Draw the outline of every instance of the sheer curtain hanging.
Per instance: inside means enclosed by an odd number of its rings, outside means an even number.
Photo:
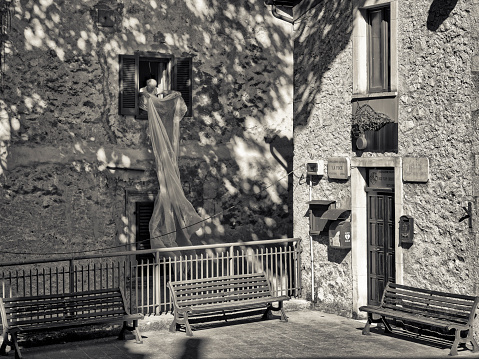
[[[157,174],[159,183],[159,190],[154,205],[154,210],[149,225],[151,248],[165,248],[191,245],[190,236],[200,228],[202,220],[192,205],[185,197],[181,183],[177,160],[179,148],[179,123],[188,109],[179,92],[173,91],[161,99],[151,96],[148,102],[148,116],[149,126],[148,131],[155,157]]]

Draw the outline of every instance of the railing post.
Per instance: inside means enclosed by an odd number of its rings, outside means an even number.
[[[229,264],[229,274],[230,276],[235,274],[234,271],[234,258],[233,260],[234,252],[234,246],[230,246],[229,251],[229,257],[230,255]]]
[[[69,285],[69,289],[70,293],[76,292],[75,291],[75,284],[74,263],[74,259],[72,258],[70,259],[69,260],[69,281],[70,281]]]

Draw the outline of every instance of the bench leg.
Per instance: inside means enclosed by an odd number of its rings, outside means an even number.
[[[189,336],[193,336],[193,335],[189,322],[188,317],[188,313],[185,313],[184,316],[186,331],[186,335]]]
[[[176,310],[174,312],[174,317],[172,322],[169,328],[169,331],[173,333],[175,333],[178,329],[178,317]]]
[[[386,320],[385,317],[382,316],[381,318],[382,322],[383,323],[385,328],[384,329],[385,332],[388,333],[392,333],[392,329],[390,325]]]
[[[470,339],[472,346],[472,352],[474,352],[474,353],[479,351],[479,347],[477,342],[474,338],[472,334],[470,335]]]
[[[372,314],[370,313],[368,313],[368,319],[365,326],[362,331],[362,334],[365,335],[370,335],[370,326],[373,319],[372,318]]]
[[[458,354],[457,351],[458,344],[461,342],[461,331],[457,329],[456,330],[455,335],[455,339],[452,345],[449,355],[451,356],[455,356]]]
[[[11,339],[13,346],[15,350],[15,359],[22,359],[22,357],[18,343],[17,335],[18,334],[14,332],[12,333],[11,334]]]
[[[280,320],[284,322],[288,322],[288,318],[286,315],[283,305],[283,301],[279,301],[281,302],[278,302],[278,306],[277,308],[275,307],[271,304],[269,304],[264,314],[263,315],[262,319],[265,320],[273,319],[272,315],[272,311],[280,311],[281,313],[281,318]]]
[[[8,339],[8,332],[5,331],[3,334],[3,340],[0,349],[0,355],[5,356],[7,355],[6,350],[7,345],[11,345],[11,344]]]
[[[143,344],[140,333],[138,327],[138,322],[137,320],[133,320],[133,326],[129,326],[126,320],[123,322],[123,326],[119,334],[118,339],[121,340],[125,340],[126,338],[125,336],[126,330],[130,331],[135,335],[136,343],[139,344]]]

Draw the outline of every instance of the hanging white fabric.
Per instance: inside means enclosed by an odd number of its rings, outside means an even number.
[[[154,210],[149,225],[151,248],[166,248],[191,245],[190,236],[201,227],[202,220],[192,205],[185,197],[181,183],[179,170],[177,161],[179,148],[179,122],[186,112],[187,108],[179,92],[173,91],[162,99],[153,96],[148,99],[148,115],[149,127],[148,131],[155,157],[156,167],[159,184],[159,190],[154,205]]]

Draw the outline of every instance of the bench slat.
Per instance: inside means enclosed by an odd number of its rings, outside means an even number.
[[[34,302],[26,304],[18,303],[18,305],[5,307],[6,313],[15,312],[26,312],[44,310],[54,310],[58,308],[79,308],[87,306],[109,305],[113,305],[123,307],[123,301],[119,300],[114,300],[94,299],[92,300],[88,300],[72,302],[60,302],[60,301],[50,304],[47,302]]]
[[[191,307],[193,314],[197,314],[219,312],[231,310],[236,310],[244,308],[260,308],[269,303],[274,302],[287,300],[290,298],[286,296],[284,297],[280,297],[270,298],[267,300],[261,299],[242,302],[241,301],[227,302],[222,304],[197,306]]]
[[[238,286],[247,286],[268,285],[268,282],[264,280],[253,280],[249,279],[243,280],[240,278],[234,279],[229,281],[225,280],[203,282],[197,283],[189,283],[179,282],[173,283],[170,285],[178,291],[193,289],[208,289],[212,287],[223,287],[227,286],[233,288],[237,285]]]
[[[10,320],[20,320],[24,318],[40,317],[65,315],[65,313],[72,315],[90,313],[94,313],[96,312],[100,314],[108,311],[115,310],[123,313],[124,311],[123,307],[119,305],[110,306],[106,303],[101,305],[76,308],[74,307],[59,308],[44,310],[25,312],[20,312],[18,313],[14,312],[10,313]]]
[[[419,301],[422,299],[428,301],[433,301],[442,303],[455,304],[460,306],[464,306],[469,307],[474,304],[474,299],[460,299],[452,297],[445,295],[442,296],[430,294],[416,293],[412,291],[408,291],[397,289],[392,289],[387,291],[386,296],[402,296],[410,298],[414,298]]]
[[[33,325],[39,323],[50,323],[54,326],[54,323],[68,321],[73,321],[78,319],[87,318],[91,319],[92,318],[121,317],[122,318],[124,313],[120,310],[113,310],[111,311],[98,313],[98,312],[87,313],[83,314],[69,315],[54,317],[40,318],[36,318],[29,320],[19,320],[11,319],[9,326],[11,327],[20,326]]]
[[[404,308],[398,309],[401,307],[385,305],[382,307],[393,310],[399,313],[401,312],[407,314],[416,315],[420,315],[426,317],[443,320],[453,322],[462,323],[466,324],[469,320],[469,316],[464,316],[446,315],[444,311],[422,310],[419,308]]]
[[[388,283],[389,289],[389,290],[398,289],[406,289],[411,291],[414,292],[430,294],[441,296],[449,297],[452,298],[463,299],[471,301],[475,301],[476,297],[474,296],[463,295],[454,293],[449,293],[418,288],[402,285],[394,283]]]
[[[262,296],[257,295],[253,296],[249,294],[241,295],[231,294],[228,296],[214,297],[210,297],[202,299],[180,300],[177,300],[178,306],[182,307],[186,307],[195,305],[215,303],[221,303],[234,301],[238,301],[250,299],[260,299],[269,298],[272,296],[268,293],[264,293]]]
[[[212,292],[205,292],[201,291],[196,293],[194,292],[182,293],[184,292],[177,293],[177,300],[180,301],[184,300],[197,299],[221,297],[229,296],[233,293],[240,294],[249,294],[252,296],[258,296],[271,295],[268,287],[264,288],[245,289],[232,291],[230,290],[224,290]]]
[[[459,308],[455,306],[446,306],[440,303],[439,304],[435,303],[416,302],[405,299],[397,299],[385,298],[382,304],[394,305],[392,306],[413,307],[421,308],[427,310],[429,309],[439,311],[443,310],[444,312],[455,315],[464,315],[469,316],[472,309],[472,305],[466,310],[463,308]]]
[[[264,280],[265,276],[264,273],[251,273],[253,274],[234,275],[212,278],[202,278],[198,279],[182,280],[170,281],[169,283],[173,285],[182,284],[197,284],[209,282],[215,282],[225,281],[225,282],[237,280],[253,280],[257,278]]]
[[[94,295],[98,294],[107,295],[110,293],[116,293],[115,296],[117,295],[121,296],[122,295],[118,292],[118,288],[110,288],[108,289],[100,289],[81,292],[68,293],[56,294],[43,295],[35,296],[21,297],[3,298],[4,303],[14,302],[18,301],[19,302],[26,301],[47,299],[58,298],[64,298],[66,299],[74,297],[82,297]]]
[[[252,290],[260,289],[261,290],[269,290],[268,282],[262,282],[260,283],[256,283],[253,285],[249,284],[235,283],[211,286],[183,287],[174,287],[176,292],[178,295],[190,293],[195,293],[200,291],[203,292],[212,292],[222,290],[222,291],[227,290],[235,290],[239,288],[246,288]]]
[[[113,296],[110,294],[105,294],[103,295],[98,295],[80,296],[74,297],[68,296],[64,298],[60,296],[55,296],[50,299],[44,298],[31,297],[26,299],[10,298],[4,299],[5,308],[15,307],[22,306],[26,306],[44,303],[53,305],[57,303],[72,303],[73,305],[86,301],[111,300],[109,301],[123,302],[123,299],[120,294]]]

